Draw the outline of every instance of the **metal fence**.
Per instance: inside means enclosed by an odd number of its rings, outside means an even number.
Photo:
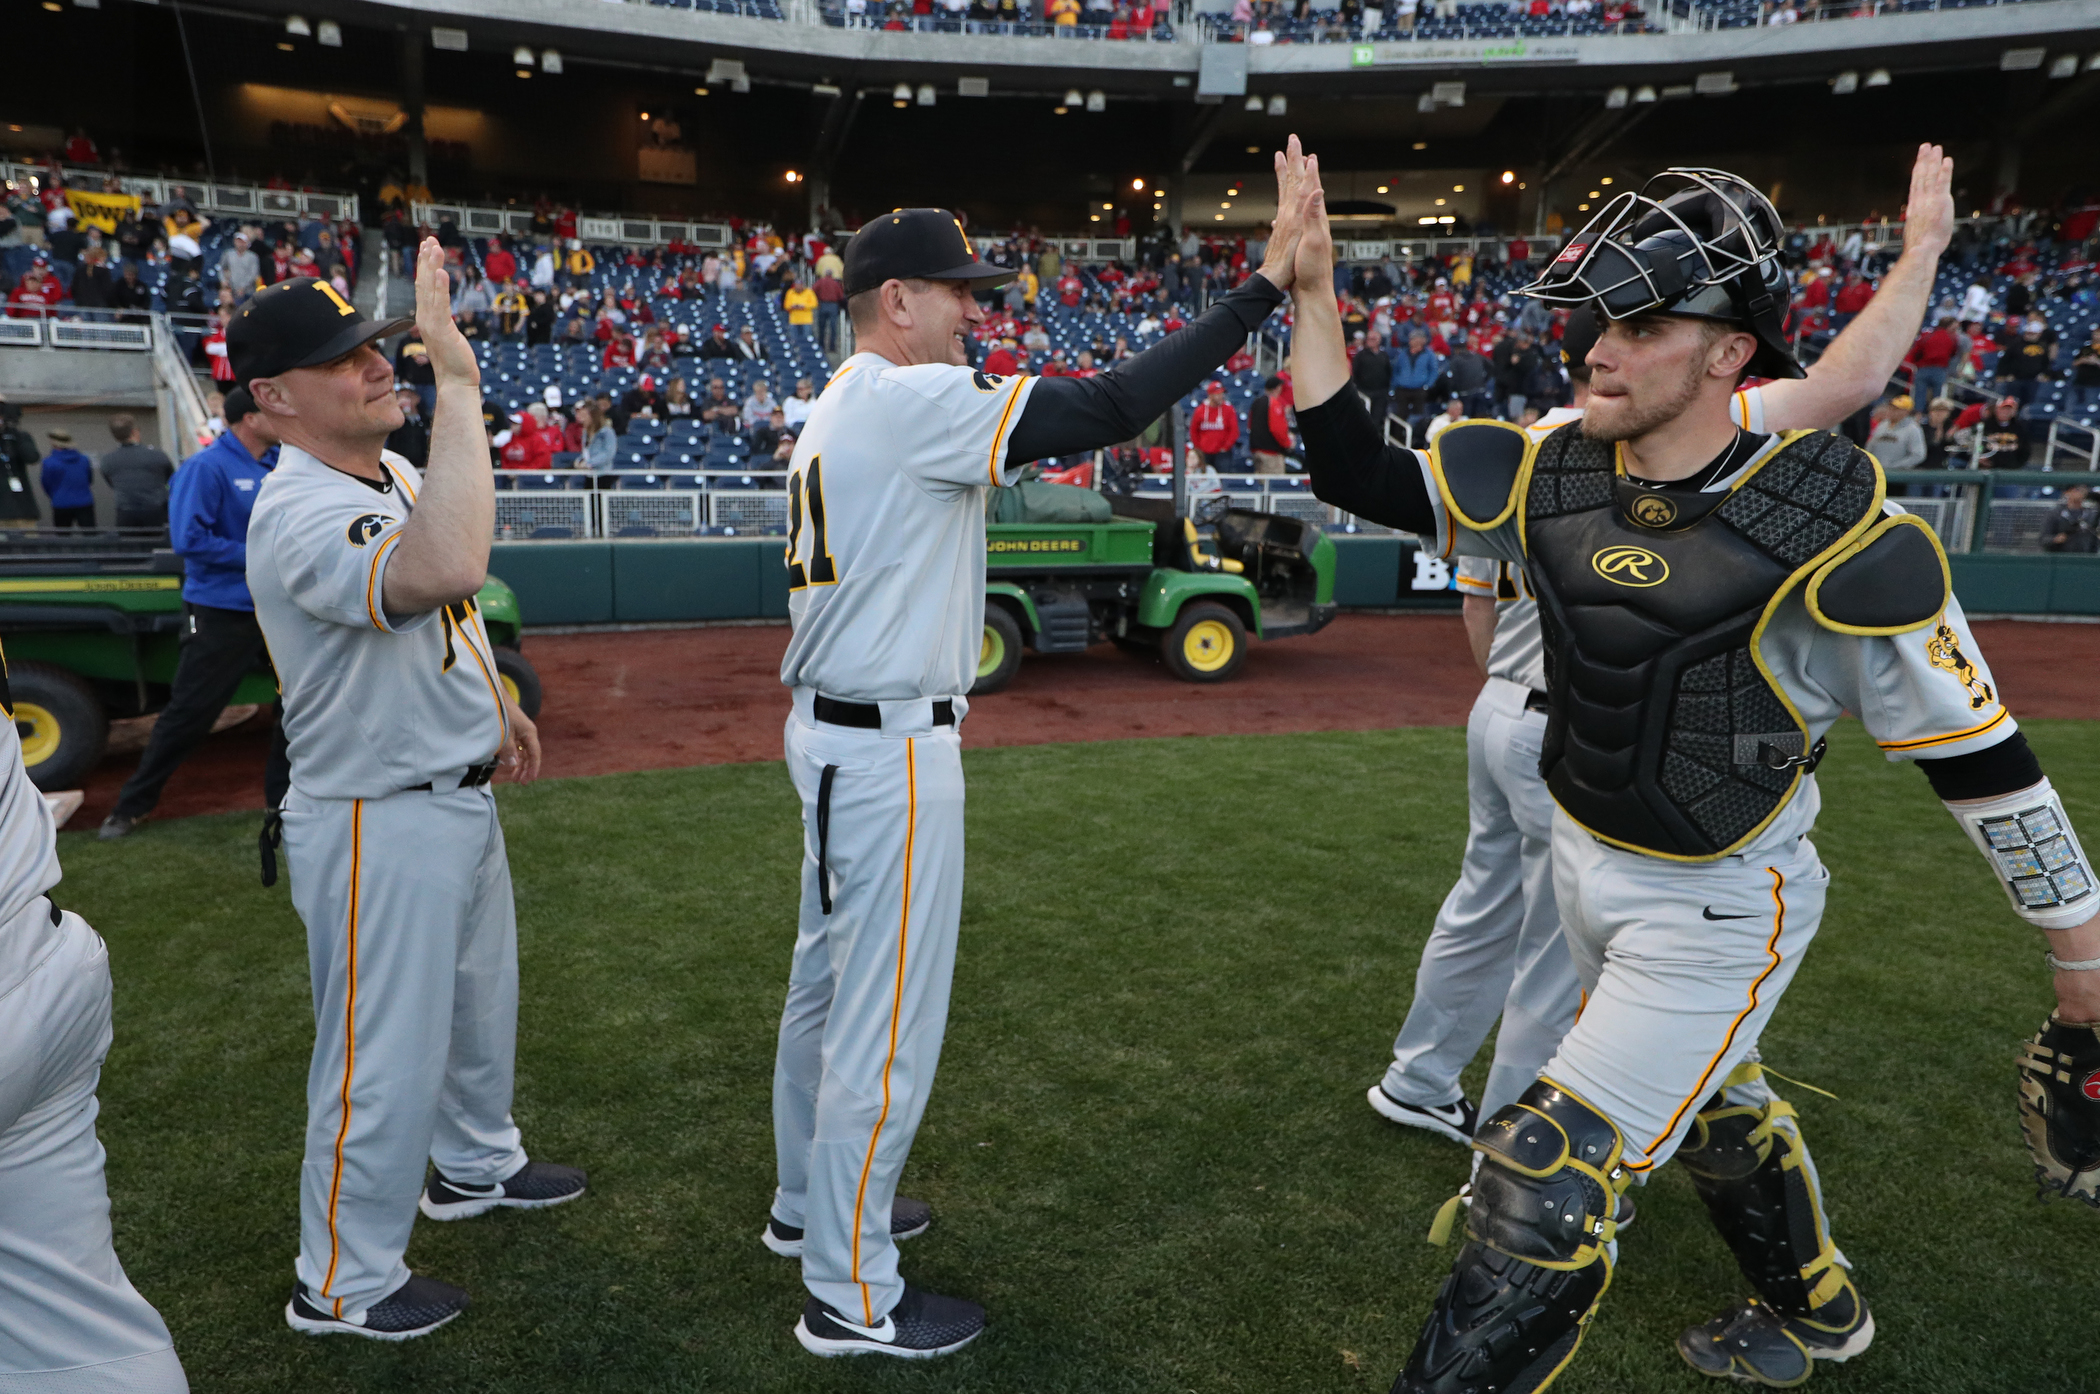
[[[664,219],[645,214],[598,214],[577,218],[577,239],[587,243],[655,246],[675,243],[707,249],[727,248],[732,242],[732,231],[728,224],[684,219]],[[509,235],[531,237],[534,211],[513,206],[487,206],[448,202],[418,202],[411,205],[411,216],[419,226],[435,227],[448,220],[469,236]]]
[[[187,199],[199,212],[277,218],[309,216],[329,221],[359,221],[359,196],[349,192],[271,189],[248,184],[173,177],[167,178],[116,173],[119,192],[137,195],[147,204],[165,204],[179,197]],[[100,191],[114,172],[103,169],[63,166],[60,171],[66,186],[83,192]],[[40,187],[50,173],[49,166],[13,161],[0,161],[0,177],[24,186]]]

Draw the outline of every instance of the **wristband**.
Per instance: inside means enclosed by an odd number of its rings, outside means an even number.
[[[2046,952],[2045,957],[2046,962],[2053,970],[2070,972],[2100,970],[2100,957],[2075,961],[2066,961],[2058,959],[2053,952]]]
[[[2086,922],[2100,906],[2100,887],[2056,792],[2046,778],[2031,788],[1980,803],[1948,808],[1984,855],[2004,885],[2017,915],[2044,929],[2064,929]]]

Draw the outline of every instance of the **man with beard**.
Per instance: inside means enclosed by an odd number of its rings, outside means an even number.
[[[1813,775],[1836,717],[1851,709],[1891,759],[1915,759],[2026,918],[2049,936],[2058,1012],[2026,1051],[2020,1106],[2040,1171],[2061,1194],[2100,1197],[2090,1158],[2058,1156],[2064,1121],[2089,1133],[2100,1106],[2055,1079],[2100,1039],[2100,890],[2058,798],[2001,702],[1949,587],[1944,558],[1930,529],[1888,506],[1873,457],[1830,433],[1746,431],[1729,417],[1744,377],[1803,378],[1786,345],[1779,216],[1752,186],[1718,171],[1673,170],[1611,201],[1525,293],[1599,314],[1587,415],[1537,443],[1500,422],[1453,426],[1427,454],[1382,446],[1349,391],[1338,321],[1324,296],[1297,293],[1300,418],[1316,493],[1358,515],[1519,566],[1539,603],[1548,712],[1539,765],[1553,799],[1554,895],[1587,1003],[1535,1082],[1475,1133],[1478,1179],[1437,1217],[1440,1242],[1465,1210],[1463,1244],[1395,1394],[1545,1389],[1572,1358],[1612,1274],[1623,1192],[1678,1154],[1757,1298],[1679,1336],[1679,1354],[1704,1374],[1788,1387],[1869,1347],[1874,1322],[1829,1231],[1819,1183],[1792,1108],[1771,1091],[1755,1047],[1820,922],[1828,876],[1808,838],[1820,802]],[[1316,217],[1300,243],[1297,285],[1319,285],[1332,245]]]

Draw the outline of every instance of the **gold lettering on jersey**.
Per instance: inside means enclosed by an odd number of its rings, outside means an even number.
[[[1079,539],[1071,538],[1056,538],[1052,539],[995,539],[988,542],[988,552],[995,554],[1002,553],[1031,554],[1083,552],[1087,550],[1086,543]]]
[[[1650,528],[1663,528],[1675,521],[1677,516],[1677,507],[1669,498],[1660,495],[1648,494],[1636,499],[1629,510],[1634,522]]]
[[[1990,685],[1981,678],[1971,661],[1962,653],[1958,637],[1948,624],[1941,622],[1926,646],[1926,654],[1931,665],[1951,673],[1962,682],[1969,695],[1971,710],[1980,710],[1994,701],[1994,694]]]
[[[1668,578],[1669,568],[1663,558],[1649,550],[1638,546],[1621,544],[1601,549],[1592,558],[1592,569],[1605,579],[1624,586],[1643,588],[1659,585]]]

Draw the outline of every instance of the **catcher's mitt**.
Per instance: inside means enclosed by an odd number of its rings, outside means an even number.
[[[2035,1164],[2041,1199],[2061,1194],[2100,1208],[2100,1024],[2069,1025],[2052,1018],[2022,1049],[2019,1061],[2019,1111],[2024,1137]]]

